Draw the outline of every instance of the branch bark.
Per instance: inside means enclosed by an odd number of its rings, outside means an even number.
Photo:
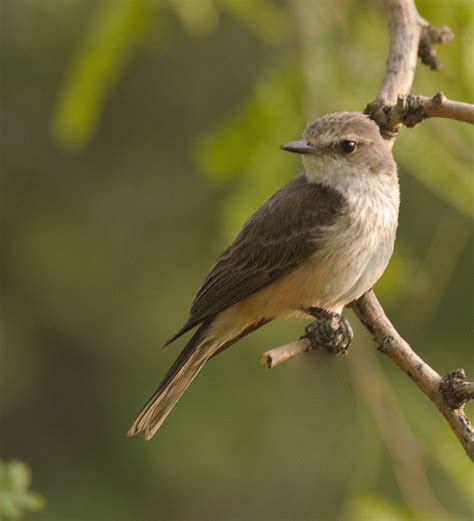
[[[277,347],[261,354],[260,359],[261,363],[268,369],[273,368],[291,358],[295,356],[308,351],[312,349],[311,342],[306,338]]]
[[[390,139],[394,137],[394,133],[399,131],[400,123],[408,127],[413,127],[424,120],[433,117],[440,117],[459,121],[474,124],[474,105],[462,102],[450,100],[445,96],[443,92],[438,92],[433,97],[409,95],[399,95],[395,104],[387,104],[386,101],[378,99],[368,104],[366,108],[366,112],[376,118],[384,136]]]
[[[412,126],[429,117],[442,117],[474,124],[474,106],[466,103],[449,100],[441,92],[432,97],[409,95],[415,74],[418,55],[424,63],[437,70],[441,65],[432,44],[450,42],[454,36],[448,26],[437,29],[419,15],[413,0],[384,0],[390,35],[390,45],[386,71],[376,100],[368,104],[365,111],[379,126],[382,136],[393,144],[401,125]],[[464,370],[459,369],[442,377],[412,350],[410,346],[401,336],[387,317],[374,292],[370,291],[349,305],[372,335],[381,352],[385,354],[416,383],[420,390],[430,398],[445,418],[469,457],[474,461],[474,430],[464,412],[464,406],[467,400],[474,399],[474,383],[466,382]],[[311,349],[311,344],[307,338],[269,350],[261,355],[261,362],[268,368],[272,368],[288,359]]]
[[[361,321],[371,333],[381,352],[385,354],[416,383],[420,390],[430,398],[446,419],[470,458],[474,461],[474,430],[465,414],[459,401],[473,385],[465,382],[465,375],[463,370],[459,370],[442,377],[411,349],[410,345],[404,340],[387,317],[372,289],[358,300],[351,304],[351,307]]]
[[[413,0],[384,0],[390,35],[390,47],[385,74],[377,98],[366,106],[365,111],[379,126],[384,137],[393,141],[398,134],[401,124],[411,127],[430,117],[442,117],[474,124],[474,105],[447,99],[443,93],[439,92],[432,97],[411,95],[410,93],[416,70],[417,56],[433,70],[439,70],[442,66],[432,44],[451,42],[454,38],[454,33],[447,27],[435,28],[419,15]]]

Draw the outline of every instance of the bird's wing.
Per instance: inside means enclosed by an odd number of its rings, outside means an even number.
[[[344,213],[345,203],[343,196],[338,192],[328,187],[308,182],[304,175],[299,175],[285,185],[261,206],[246,223],[234,241],[220,256],[198,292],[192,305],[188,321],[167,344],[195,326],[231,306],[277,279],[310,257],[322,245],[320,240],[324,228],[332,224]]]

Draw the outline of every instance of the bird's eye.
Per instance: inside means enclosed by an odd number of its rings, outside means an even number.
[[[357,145],[354,141],[350,140],[344,140],[339,143],[339,147],[341,151],[345,154],[349,154],[353,153],[356,149]]]

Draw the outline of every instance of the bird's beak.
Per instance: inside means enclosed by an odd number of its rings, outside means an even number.
[[[308,144],[306,141],[301,140],[299,141],[294,141],[283,144],[279,147],[283,150],[290,152],[302,154],[316,154],[316,149]]]

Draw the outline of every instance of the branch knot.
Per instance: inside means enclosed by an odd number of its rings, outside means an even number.
[[[466,381],[466,375],[464,369],[461,368],[450,372],[443,377],[439,385],[439,390],[444,399],[449,406],[454,409],[462,408],[468,400],[474,398],[474,384],[470,382]]]
[[[378,350],[385,354],[387,354],[392,350],[396,348],[396,344],[395,339],[392,335],[384,335],[380,341],[379,345]]]

